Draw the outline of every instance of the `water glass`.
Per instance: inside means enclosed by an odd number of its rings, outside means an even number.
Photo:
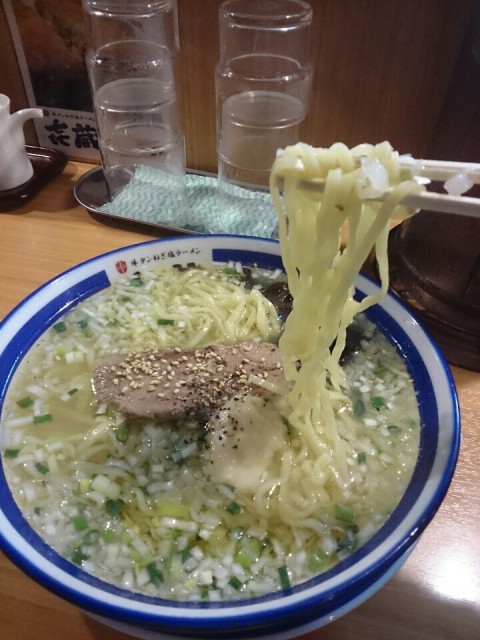
[[[307,114],[311,90],[312,72],[310,57],[310,33],[313,13],[311,7],[302,0],[279,0],[275,2],[258,2],[254,0],[226,0],[219,8],[220,54],[216,70],[218,179],[219,201],[218,231],[229,232],[228,221],[235,217],[255,214],[265,221],[262,235],[271,235],[273,208],[267,194],[259,194],[252,209],[252,191],[267,191],[270,171],[278,149],[298,142],[300,138],[300,126]]]
[[[149,182],[148,197],[152,197],[152,187],[158,186],[158,199],[163,201],[169,192],[179,204],[185,205],[185,144],[176,90],[175,67],[178,40],[174,35],[176,23],[176,4],[171,1],[146,2],[137,0],[129,3],[118,0],[84,0],[84,8],[87,4],[87,22],[89,26],[90,44],[86,56],[86,61],[98,127],[99,146],[103,168],[112,200],[129,185],[137,184],[139,180]]]

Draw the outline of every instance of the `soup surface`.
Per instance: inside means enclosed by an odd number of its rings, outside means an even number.
[[[16,501],[28,522],[54,549],[86,571],[123,588],[169,599],[216,601],[258,596],[297,584],[331,568],[368,540],[390,515],[406,489],[417,458],[420,427],[415,393],[403,362],[393,346],[362,316],[355,322],[363,337],[345,364],[347,403],[343,397],[332,400],[340,439],[346,453],[347,475],[340,476],[328,450],[316,460],[289,421],[286,394],[261,379],[262,395],[240,397],[205,423],[192,417],[173,420],[130,419],[98,400],[91,385],[94,368],[109,355],[173,347],[183,348],[251,341],[278,342],[283,325],[276,309],[261,290],[280,274],[263,272],[254,274],[236,265],[204,267],[148,269],[121,280],[78,305],[44,334],[22,363],[10,387],[2,417],[2,454],[7,478]],[[303,465],[315,474],[315,495],[307,502],[301,490]]]

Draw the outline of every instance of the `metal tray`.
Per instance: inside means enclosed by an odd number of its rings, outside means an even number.
[[[158,236],[173,235],[190,235],[198,233],[189,229],[172,227],[150,222],[135,219],[107,212],[102,207],[110,201],[107,186],[102,167],[98,166],[86,173],[76,183],[74,189],[74,195],[78,203],[85,207],[90,215],[95,219],[102,223],[107,225],[144,233],[148,235]],[[198,172],[199,175],[214,175],[212,174],[206,174]],[[193,170],[188,173],[196,173]]]

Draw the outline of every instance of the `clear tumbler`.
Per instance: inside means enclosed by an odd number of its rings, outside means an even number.
[[[216,71],[218,178],[220,204],[219,231],[230,231],[222,228],[223,211],[234,212],[236,216],[248,215],[251,210],[252,189],[267,189],[270,171],[278,149],[298,142],[300,138],[300,126],[307,114],[311,90],[312,70],[310,55],[310,33],[313,13],[310,5],[302,0],[280,0],[260,2],[256,0],[226,0],[219,8],[220,55]],[[257,215],[266,215],[266,232],[271,206],[268,198],[258,199]]]
[[[178,36],[176,2],[172,0],[159,0],[147,2],[143,0],[83,0],[89,35],[89,43],[86,60],[98,129],[101,159],[111,198],[116,197],[135,177],[159,186],[159,200],[167,189],[177,202],[185,200],[185,144],[177,96],[175,70],[178,51]]]

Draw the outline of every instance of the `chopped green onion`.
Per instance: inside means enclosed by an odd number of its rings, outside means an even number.
[[[180,555],[182,563],[186,562],[190,557],[191,555],[191,550],[193,547],[192,545],[188,545],[180,551]]]
[[[143,286],[144,282],[144,281],[141,275],[140,275],[131,279],[129,285],[133,287],[138,287]]]
[[[328,558],[328,554],[321,549],[316,549],[309,552],[307,556],[307,565],[309,570],[313,573],[319,573],[323,568]]]
[[[355,514],[352,508],[342,504],[337,503],[334,510],[335,516],[338,520],[349,523],[353,522]]]
[[[77,324],[81,330],[82,334],[86,337],[91,337],[92,334],[88,325],[88,321],[86,319],[82,319],[77,322]]]
[[[360,466],[360,464],[365,464],[366,462],[366,453],[364,452],[359,452],[357,455],[357,462]]]
[[[7,458],[16,458],[18,455],[20,451],[20,449],[5,449],[4,452],[4,456]]]
[[[382,409],[381,408],[386,406],[386,402],[385,402],[384,398],[383,398],[379,396],[375,396],[371,398],[371,403],[374,408],[378,410]]]
[[[121,443],[126,443],[131,433],[131,429],[127,421],[123,421],[120,425],[116,427],[114,431],[116,440]]]
[[[115,532],[113,529],[107,528],[102,532],[102,538],[105,542],[110,543],[108,542],[113,542],[116,536],[115,537]]]
[[[160,326],[164,326],[173,325],[175,324],[175,320],[167,318],[160,318],[158,319],[157,320],[157,324]]]
[[[287,432],[287,438],[291,439],[295,431],[293,426],[291,423],[286,417],[282,416],[281,415],[281,420],[284,425],[285,425]]]
[[[89,546],[94,544],[99,540],[100,536],[100,531],[97,529],[91,529],[83,536],[82,540],[82,544]]]
[[[62,332],[66,331],[67,327],[65,322],[61,321],[53,325],[53,329],[58,333],[62,333]]]
[[[107,528],[102,531],[102,540],[105,542],[113,542],[115,539],[115,530]]]
[[[119,299],[123,302],[128,302],[132,299],[128,296],[123,296]]]
[[[72,562],[77,565],[81,565],[82,564],[84,560],[88,559],[88,557],[83,551],[81,547],[76,547],[73,551],[70,557]]]
[[[33,399],[29,396],[25,396],[27,397],[22,398],[15,403],[22,409],[27,408],[33,405],[34,403]]]
[[[163,583],[165,579],[163,574],[154,562],[150,562],[146,567],[150,580],[155,586],[159,586]]]
[[[37,425],[52,421],[52,415],[49,413],[41,415],[35,416],[34,415],[33,421],[33,425]]]
[[[116,518],[120,516],[126,503],[121,499],[108,499],[105,503],[105,508],[108,515]]]
[[[252,564],[259,559],[262,552],[262,542],[257,538],[247,538],[234,556],[234,561],[245,569],[249,569]]]
[[[282,566],[278,568],[278,573],[280,581],[281,588],[283,589],[287,589],[291,588],[291,584],[288,572],[286,565],[282,565]]]
[[[49,468],[41,463],[39,462],[38,461],[35,465],[36,470],[43,475],[47,474],[49,472]]]
[[[79,532],[84,530],[88,528],[88,522],[86,517],[82,514],[75,516],[72,519],[72,523],[74,527],[75,530]]]
[[[239,579],[238,577],[234,576],[232,576],[229,580],[229,585],[238,591],[239,590],[242,588],[243,584]]]
[[[67,392],[69,396],[73,396],[74,394],[78,392],[78,388],[73,388],[67,391]]]
[[[241,508],[241,507],[237,502],[233,501],[232,500],[224,509],[232,515],[235,515],[240,512]]]
[[[355,415],[360,416],[362,416],[365,412],[365,406],[364,402],[360,399],[357,399],[354,404],[353,408]]]
[[[376,366],[373,371],[376,376],[381,377],[390,370],[380,361],[378,361]]]
[[[390,425],[388,426],[387,427],[388,431],[393,435],[397,435],[401,432],[401,428],[399,426],[395,425]]]
[[[235,268],[236,267],[225,267],[223,270],[223,272],[227,275],[239,275],[239,274]]]
[[[105,542],[113,542],[115,539],[115,531],[112,529],[107,529],[109,528],[102,530],[102,540]]]
[[[352,524],[351,526],[346,527],[343,537],[337,541],[337,552],[344,551],[349,553],[353,552],[356,547],[357,543],[357,539],[356,534],[359,528]]]

